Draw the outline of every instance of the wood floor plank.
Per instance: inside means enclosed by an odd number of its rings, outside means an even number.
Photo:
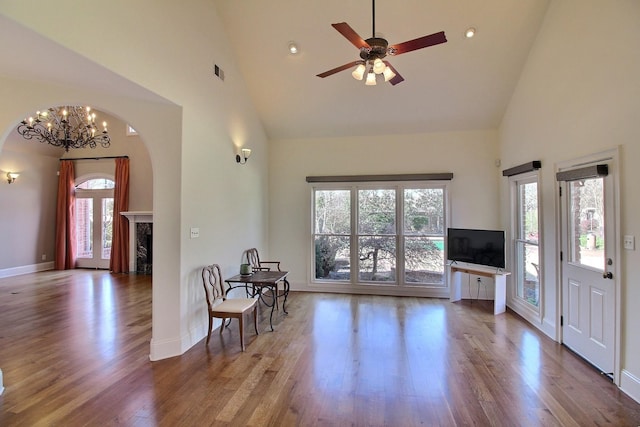
[[[566,348],[550,340],[511,312],[494,317],[491,302],[467,300],[453,304],[445,300],[334,294],[292,293],[287,303],[289,316],[278,310],[274,315],[275,332],[270,332],[268,310],[260,311],[260,336],[246,328],[247,352],[241,352],[236,322],[220,334],[215,330],[208,347],[203,340],[181,356],[151,363],[148,358],[151,329],[151,277],[103,272],[78,270],[63,272],[46,272],[0,279],[0,361],[6,389],[0,400],[0,426],[241,426],[596,426],[640,426],[640,406]]]

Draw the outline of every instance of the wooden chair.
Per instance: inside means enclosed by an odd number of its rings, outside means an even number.
[[[281,271],[280,268],[280,261],[261,261],[259,255],[257,248],[252,248],[248,249],[244,252],[244,257],[251,266],[253,271],[271,271],[273,267],[273,269],[277,269],[277,271]]]
[[[280,261],[264,261],[260,260],[259,253],[256,248],[246,249],[243,256],[246,260],[248,264],[250,264],[253,272],[260,271],[270,271],[273,269],[281,272],[280,265]],[[273,296],[275,306],[279,311],[278,298],[279,291],[278,289],[278,285],[276,285],[275,289],[272,296]]]
[[[240,340],[242,351],[245,351],[244,336],[244,315],[253,311],[254,328],[258,336],[257,319],[258,299],[252,298],[227,298],[224,289],[224,281],[221,274],[219,265],[213,264],[203,268],[202,273],[203,283],[208,307],[209,321],[208,333],[206,343],[208,345],[211,335],[214,317],[222,319],[220,330],[221,335],[225,325],[226,319],[237,318],[239,321]]]

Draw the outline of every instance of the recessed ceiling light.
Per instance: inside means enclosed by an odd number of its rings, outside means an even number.
[[[465,32],[465,36],[466,38],[470,38],[474,37],[475,33],[476,33],[476,29],[472,27],[469,27]]]
[[[289,53],[294,55],[298,53],[299,51],[299,49],[296,43],[292,41],[290,43],[289,41],[288,47]]]

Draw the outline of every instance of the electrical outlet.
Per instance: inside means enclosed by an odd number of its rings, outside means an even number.
[[[623,238],[623,243],[624,249],[631,250],[635,250],[635,237],[632,235],[625,235]]]
[[[41,256],[42,261],[46,261],[47,256],[45,255],[47,254],[42,254],[42,258]]]
[[[191,239],[198,238],[199,236],[199,228],[192,227],[190,230],[190,235]]]

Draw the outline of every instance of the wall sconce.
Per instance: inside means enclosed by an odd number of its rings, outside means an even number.
[[[8,172],[6,176],[7,176],[7,182],[10,184],[14,182],[19,176],[19,174],[18,173]]]
[[[236,162],[241,164],[245,164],[250,156],[251,154],[251,149],[245,148],[244,147],[241,151],[242,155],[238,154],[237,156],[236,154]]]

